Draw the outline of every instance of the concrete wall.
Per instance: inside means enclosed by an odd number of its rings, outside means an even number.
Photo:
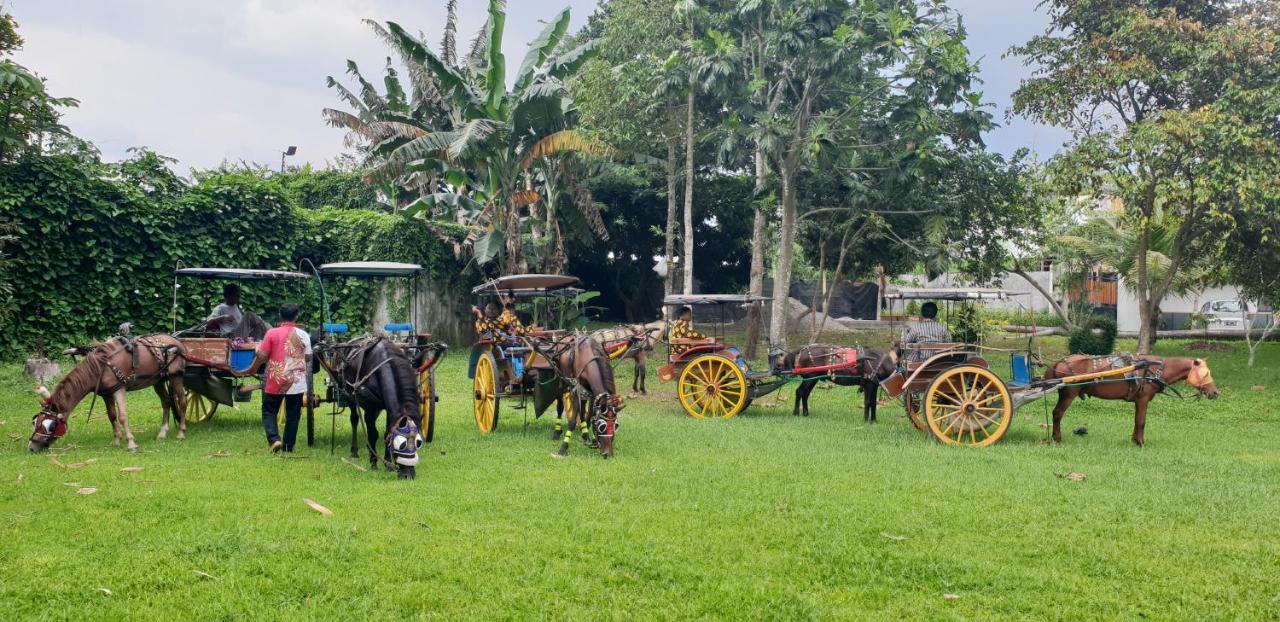
[[[1014,274],[1007,274],[996,282],[985,286],[998,288],[1016,293],[1011,299],[983,301],[983,307],[993,309],[1005,309],[1017,311],[1034,310],[1050,310],[1051,306],[1047,299],[1022,277]],[[902,275],[899,279],[920,287],[964,287],[968,285],[959,276],[947,273],[929,281],[922,275]],[[1057,275],[1049,271],[1036,271],[1027,273],[1031,278],[1044,287],[1046,291],[1053,292],[1053,283]],[[894,305],[905,305],[905,302],[895,302]]]

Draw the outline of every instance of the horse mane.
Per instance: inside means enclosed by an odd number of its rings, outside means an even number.
[[[407,354],[403,349],[385,341],[381,349],[385,351],[390,360],[387,364],[395,377],[396,384],[397,398],[402,406],[408,404],[417,406],[419,401],[416,372]],[[413,414],[418,414],[415,406]],[[402,413],[396,413],[397,417]]]
[[[105,344],[101,344],[87,355],[69,372],[57,383],[45,403],[53,407],[56,412],[67,414],[85,397],[97,388],[97,384],[104,371],[106,356],[102,349]]]
[[[594,394],[606,393],[609,395],[617,395],[612,366],[608,363],[608,356],[599,342],[588,337],[578,343],[587,343],[592,355],[588,365],[594,363],[599,367],[599,374],[604,387],[591,387]],[[584,374],[585,378],[590,378]]]

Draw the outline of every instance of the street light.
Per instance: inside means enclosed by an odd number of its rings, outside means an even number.
[[[288,146],[286,150],[282,152],[280,173],[284,173],[285,167],[285,158],[288,156],[292,156],[296,154],[297,150],[297,146]]]

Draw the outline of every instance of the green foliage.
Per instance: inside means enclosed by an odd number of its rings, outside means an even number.
[[[12,258],[6,275],[16,303],[16,322],[0,322],[0,349],[10,353],[30,346],[38,335],[55,345],[111,334],[122,321],[134,322],[137,331],[170,331],[175,266],[296,269],[304,256],[318,264],[326,261],[376,259],[419,262],[428,268],[427,286],[439,290],[441,297],[456,297],[461,288],[459,268],[447,246],[422,222],[365,210],[299,209],[280,184],[251,172],[209,174],[193,187],[181,185],[156,154],[141,150],[133,159],[115,166],[120,175],[111,179],[98,178],[96,166],[68,156],[26,158],[16,164],[0,165],[0,222],[12,222],[14,236],[0,240],[0,255]],[[282,299],[299,300],[308,314],[319,307],[314,282],[284,284],[253,283],[243,294],[245,307],[271,320]],[[185,279],[179,284],[177,318],[179,329],[199,322],[217,301],[219,283]],[[335,292],[342,319],[364,324],[372,307],[370,289]],[[315,323],[322,318],[304,316],[303,322]]]
[[[978,305],[971,302],[963,302],[951,308],[946,319],[953,340],[970,344],[980,344],[989,331],[989,326],[983,316],[983,309]]]
[[[921,312],[921,304],[919,300],[912,299],[907,302],[905,309],[905,315],[912,317],[919,317]]]
[[[52,135],[65,135],[67,130],[59,123],[60,115],[58,109],[77,106],[79,102],[72,98],[56,98],[47,93],[43,79],[27,68],[9,59],[1,59],[0,64],[0,163],[11,161],[28,152],[39,152],[43,142]],[[17,25],[10,14],[4,12],[4,7],[0,5],[0,58],[20,48],[24,40],[17,34]]]
[[[1094,355],[1108,355],[1114,352],[1117,329],[1115,321],[1103,316],[1090,316],[1079,323],[1079,327],[1069,335],[1068,348],[1071,353]]]
[[[390,211],[390,207],[379,198],[377,186],[366,184],[361,173],[354,171],[328,170],[313,171],[308,166],[304,168],[274,175],[273,179],[289,194],[299,208],[311,210],[325,208],[349,210],[353,209]]]

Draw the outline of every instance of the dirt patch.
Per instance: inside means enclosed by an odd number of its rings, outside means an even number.
[[[1187,344],[1186,349],[1193,351],[1206,352],[1235,352],[1236,348],[1233,345],[1219,342],[1198,341]]]

